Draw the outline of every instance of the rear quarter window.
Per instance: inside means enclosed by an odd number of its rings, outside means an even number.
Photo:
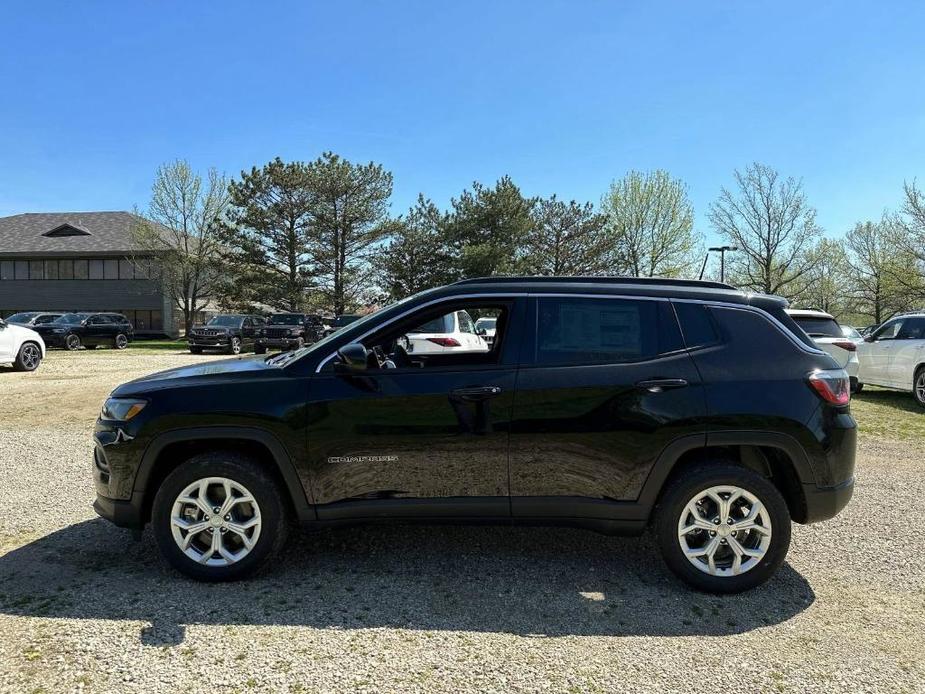
[[[682,302],[673,302],[674,307],[685,343],[688,348],[700,347],[718,343],[720,338],[715,322],[708,308],[702,304]]]

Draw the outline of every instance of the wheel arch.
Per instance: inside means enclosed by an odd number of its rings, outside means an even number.
[[[157,436],[146,448],[135,481],[134,491],[142,497],[142,524],[149,521],[154,497],[161,483],[171,471],[193,456],[203,452],[226,449],[246,453],[264,465],[281,486],[295,516],[299,521],[314,520],[315,515],[290,456],[276,436],[265,430],[246,427],[203,427],[174,430]]]
[[[787,503],[791,518],[797,522],[806,522],[807,508],[803,484],[815,480],[809,461],[801,445],[794,439],[786,434],[756,431],[722,432],[683,437],[669,444],[661,453],[646,481],[639,499],[640,504],[649,509],[650,520],[663,492],[674,478],[690,468],[712,462],[720,461],[748,468],[769,479],[781,493]]]

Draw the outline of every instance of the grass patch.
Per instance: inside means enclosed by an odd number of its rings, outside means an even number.
[[[852,396],[851,411],[859,427],[859,433],[862,438],[925,441],[925,408],[918,405],[912,394],[873,387],[868,385],[858,394]]]
[[[188,345],[185,339],[177,340],[137,340],[130,343],[129,349],[140,349],[160,351],[165,351],[188,350]]]

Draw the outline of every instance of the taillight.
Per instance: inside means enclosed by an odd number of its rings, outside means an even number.
[[[852,352],[856,351],[857,347],[855,343],[848,340],[843,340],[841,341],[836,341],[832,343],[833,345],[841,348],[847,351]]]
[[[461,346],[461,343],[454,338],[450,337],[430,337],[432,338],[427,338],[427,340],[438,345],[445,347],[450,347]]]
[[[847,373],[843,369],[817,370],[809,374],[808,383],[822,399],[831,404],[839,406],[847,405],[850,400],[850,382]]]

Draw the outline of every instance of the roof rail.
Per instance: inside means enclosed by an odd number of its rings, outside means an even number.
[[[593,276],[491,276],[465,279],[457,281],[453,285],[488,283],[590,283],[596,284],[686,286],[687,287],[735,290],[736,288],[728,284],[713,281],[667,278],[649,277]]]

